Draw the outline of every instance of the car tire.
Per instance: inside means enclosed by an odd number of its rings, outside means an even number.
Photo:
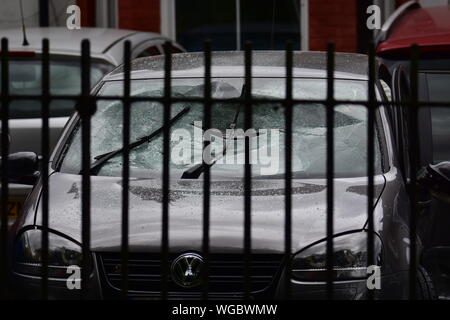
[[[426,270],[426,269],[421,266],[420,265],[417,269],[417,285],[416,289],[417,293],[417,299],[420,300],[435,300],[437,299],[437,295],[431,278],[429,274]]]

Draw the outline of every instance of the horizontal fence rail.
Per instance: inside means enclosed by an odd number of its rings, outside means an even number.
[[[130,250],[130,173],[131,111],[135,102],[158,102],[163,106],[162,151],[161,251],[159,264],[160,286],[159,299],[170,299],[172,294],[170,235],[171,216],[170,197],[170,156],[171,112],[175,103],[203,103],[203,131],[212,128],[212,107],[218,103],[238,103],[243,106],[244,130],[252,129],[254,109],[261,104],[273,103],[283,105],[285,114],[285,145],[284,208],[280,208],[284,218],[283,297],[287,299],[295,298],[292,289],[292,256],[295,250],[293,239],[293,162],[293,114],[297,105],[319,104],[326,107],[326,250],[326,299],[335,299],[334,257],[335,179],[334,140],[335,107],[342,104],[366,106],[368,113],[367,142],[367,265],[375,265],[374,231],[376,227],[374,219],[375,175],[375,124],[376,110],[387,102],[378,100],[376,95],[377,67],[374,45],[369,46],[368,63],[368,100],[336,100],[335,95],[335,46],[331,43],[327,45],[326,76],[326,99],[295,99],[293,91],[293,45],[288,41],[285,52],[286,67],[285,86],[285,98],[256,98],[251,95],[254,84],[252,73],[252,48],[250,43],[246,43],[244,53],[245,66],[243,93],[239,98],[218,98],[212,96],[212,60],[211,43],[206,40],[204,54],[204,90],[202,98],[182,97],[172,97],[172,56],[170,42],[164,45],[164,91],[161,97],[131,96],[131,42],[125,42],[123,71],[124,77],[123,94],[116,96],[97,96],[92,93],[90,45],[86,39],[81,44],[81,95],[55,95],[50,93],[50,42],[44,38],[42,48],[42,93],[37,95],[11,94],[9,86],[10,74],[9,70],[8,39],[1,39],[1,182],[0,277],[1,298],[11,299],[8,280],[12,272],[12,247],[15,239],[8,238],[8,201],[10,197],[8,184],[9,120],[11,102],[19,100],[35,100],[41,102],[42,138],[42,164],[40,170],[42,214],[41,291],[43,300],[49,298],[49,233],[50,219],[49,215],[51,199],[48,164],[50,159],[50,102],[58,100],[73,100],[77,102],[77,112],[80,118],[82,147],[81,152],[82,165],[81,176],[81,209],[82,213],[81,238],[82,257],[80,298],[88,299],[94,296],[89,283],[93,270],[93,265],[98,262],[91,252],[91,206],[94,195],[91,189],[91,120],[99,101],[121,101],[123,108],[123,131],[121,209],[120,281],[121,298],[126,299],[132,294],[130,270],[135,267]],[[242,299],[252,299],[252,218],[256,213],[252,204],[252,165],[250,159],[250,137],[245,137],[245,158],[243,184],[243,200],[242,287],[238,297]],[[199,298],[211,299],[211,276],[214,263],[210,235],[211,213],[214,209],[211,205],[211,167],[202,159],[204,168],[202,186],[203,195],[201,227],[202,231],[201,252],[203,258],[202,281]],[[417,206],[416,173],[419,169],[413,163],[410,168],[412,190],[410,222],[410,248],[409,297],[414,300],[416,296],[417,260]],[[426,106],[438,107],[449,105],[444,102],[418,102],[418,48],[413,46],[410,72],[412,99],[406,102],[392,101],[391,105],[412,109],[412,122],[417,124],[419,107]],[[409,136],[413,154],[419,152],[417,130],[412,130]],[[373,290],[368,290],[367,299],[377,299]],[[208,148],[209,142],[203,141],[204,151]]]

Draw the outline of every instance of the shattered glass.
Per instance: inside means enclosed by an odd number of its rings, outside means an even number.
[[[253,176],[265,178],[278,178],[284,175],[285,131],[284,108],[282,104],[265,102],[253,105],[253,134],[249,134]],[[326,177],[326,109],[321,103],[295,105],[293,112],[293,177]],[[211,169],[212,176],[226,179],[242,178],[244,170],[244,106],[234,102],[214,103],[212,110],[212,127],[216,129],[211,134],[211,153],[216,162]],[[334,137],[335,176],[340,177],[365,176],[367,171],[367,111],[364,106],[339,104],[335,108]],[[171,112],[172,118],[186,107],[190,110],[171,126],[171,176],[179,178],[184,171],[202,162],[203,146],[203,104],[195,102],[173,104]],[[91,157],[122,148],[123,107],[120,101],[98,101],[97,113],[92,117]],[[131,175],[137,177],[150,177],[157,178],[161,176],[163,157],[162,134],[130,151]],[[131,143],[163,126],[163,106],[158,102],[134,102],[131,107]],[[324,100],[326,93],[326,79],[294,79],[293,87],[294,99]],[[255,98],[285,98],[285,79],[254,78],[251,95]],[[365,81],[351,80],[335,80],[335,100],[367,100],[367,85]],[[239,98],[243,92],[243,78],[214,78],[212,84],[212,96],[216,98]],[[204,92],[203,79],[172,79],[172,97],[202,97]],[[62,165],[62,172],[79,173],[81,161],[81,133],[78,129],[71,143]],[[160,79],[132,81],[132,96],[163,97],[164,82]],[[101,169],[98,175],[121,176],[122,155],[110,159]],[[99,95],[121,95],[123,88],[123,82],[106,82]],[[376,170],[380,172],[380,148],[375,138]],[[230,125],[237,114],[236,130],[229,134]]]

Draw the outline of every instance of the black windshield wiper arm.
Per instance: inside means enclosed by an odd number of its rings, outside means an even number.
[[[110,152],[95,156],[94,159],[96,160],[91,166],[90,170],[90,174],[97,174],[99,170],[103,165],[105,163],[117,155],[124,152],[125,148],[123,147],[116,150]],[[130,150],[139,146],[151,140],[156,136],[163,132],[165,126],[163,125],[149,134],[140,138],[134,142],[129,145],[128,148]],[[188,112],[190,109],[189,107],[185,107],[168,122],[169,127],[171,126]]]
[[[215,164],[216,160],[215,160],[210,163],[209,164],[203,161],[203,162],[195,165],[189,168],[182,173],[181,179],[198,179],[199,177],[204,171],[207,167],[210,167]],[[234,115],[232,123],[229,125],[229,129],[233,129],[232,130],[236,129],[238,118],[240,111],[240,104],[238,104],[238,107]],[[246,90],[246,86],[244,83],[242,89],[241,93],[240,98],[243,98]],[[222,156],[225,156],[227,148],[226,144],[222,153]]]

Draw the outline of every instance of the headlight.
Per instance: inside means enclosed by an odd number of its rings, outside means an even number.
[[[82,250],[80,246],[74,242],[68,239],[50,232],[48,234],[49,239],[48,254],[48,273],[50,278],[67,278],[67,266],[82,266]],[[42,230],[35,229],[24,232],[21,236],[15,247],[15,258],[14,269],[17,273],[36,276],[42,276]]]
[[[336,280],[362,279],[367,277],[367,232],[356,232],[335,237],[333,240],[334,254],[333,278]],[[326,240],[307,248],[295,255],[292,264],[292,275],[294,279],[308,281],[327,281],[326,254]],[[381,265],[381,254],[382,246],[381,241],[378,236],[374,233],[374,248],[375,258],[374,260],[377,265]]]

